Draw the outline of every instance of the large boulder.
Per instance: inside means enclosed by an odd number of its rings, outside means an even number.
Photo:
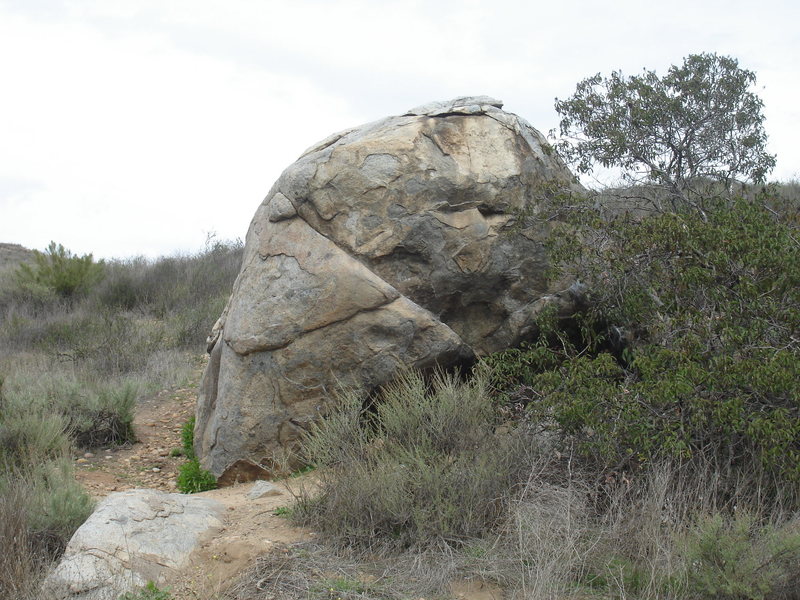
[[[200,497],[166,493],[154,490],[137,489],[111,494],[102,501],[90,517],[73,535],[59,564],[43,583],[44,597],[60,600],[116,600],[122,594],[151,581],[162,583],[170,575],[186,565],[192,553],[206,536],[212,535],[223,527],[224,505],[214,500]]]
[[[230,299],[209,340],[210,361],[204,374],[197,411],[195,447],[203,465],[225,482],[270,475],[276,455],[292,452],[307,425],[317,418],[337,385],[373,388],[387,382],[402,367],[464,366],[478,357],[517,344],[531,333],[533,319],[544,303],[555,298],[544,276],[547,264],[541,241],[547,232],[521,226],[520,214],[535,213],[540,201],[555,190],[581,189],[540,133],[517,116],[501,110],[502,103],[484,96],[424,105],[409,112],[335,134],[311,148],[285,170],[257,210],[248,231],[242,267]]]

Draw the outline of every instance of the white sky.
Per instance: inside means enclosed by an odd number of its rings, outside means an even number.
[[[434,0],[136,0],[0,0],[0,240],[42,250],[52,239],[79,253],[93,252],[96,257],[154,256],[201,249],[209,231],[224,239],[243,237],[254,211],[277,177],[305,148],[336,131],[403,111],[429,101],[483,93],[504,100],[506,110],[519,114],[545,134],[559,122],[552,103],[573,93],[579,79],[620,69],[631,76],[648,67],[661,73],[690,53],[709,52],[730,55],[758,75],[758,92],[764,101],[770,151],[779,157],[773,180],[797,179],[800,168],[800,82],[798,78],[800,4],[795,0],[590,1]]]

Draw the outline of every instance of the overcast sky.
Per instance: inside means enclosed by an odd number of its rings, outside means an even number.
[[[590,75],[618,70],[633,75],[648,67],[661,73],[690,53],[715,52],[736,57],[742,66],[758,73],[758,93],[764,101],[770,151],[779,157],[773,179],[796,179],[800,170],[800,82],[797,74],[800,55],[800,3],[795,1],[664,1],[344,0],[128,0],[0,0],[0,240],[42,250],[52,239],[79,253],[93,252],[97,257],[153,256],[200,250],[209,231],[222,239],[243,238],[252,215],[278,175],[310,145],[336,131],[406,110],[422,103],[465,95],[490,94],[544,133],[558,124],[553,101],[573,94],[576,82]]]

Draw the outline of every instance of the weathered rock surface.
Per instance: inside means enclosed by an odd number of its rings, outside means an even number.
[[[568,169],[556,158],[543,136],[519,117],[501,110],[502,102],[482,96],[424,105],[400,115],[335,134],[306,151],[298,161],[286,169],[258,209],[248,231],[242,268],[227,306],[209,339],[210,362],[204,375],[197,413],[195,445],[203,466],[227,481],[250,478],[260,468],[270,469],[274,455],[291,449],[338,385],[372,388],[389,381],[400,367],[452,366],[469,363],[479,356],[517,344],[530,334],[534,316],[555,294],[545,280],[546,259],[541,242],[547,232],[517,225],[520,212],[535,213],[539,202],[555,188],[579,189]]]
[[[162,583],[169,571],[180,569],[186,562],[203,537],[214,533],[222,527],[223,505],[212,499],[141,489],[112,493],[101,502],[91,516],[74,534],[60,563],[43,584],[46,597],[62,600],[116,600],[121,594],[152,581]]]

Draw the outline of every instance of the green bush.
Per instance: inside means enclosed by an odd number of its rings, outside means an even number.
[[[191,416],[181,428],[181,438],[183,453],[189,459],[197,458],[194,451],[194,437],[195,417]]]
[[[762,525],[748,511],[739,511],[730,519],[718,513],[701,520],[689,535],[685,558],[687,566],[689,589],[690,594],[701,598],[722,598],[734,600],[757,600],[772,597],[800,583],[800,523],[796,520],[778,529]]]
[[[34,251],[34,264],[22,263],[16,271],[16,277],[20,287],[29,289],[44,288],[52,291],[62,297],[67,298],[87,293],[103,276],[104,265],[103,261],[95,263],[92,254],[80,256],[74,255],[60,244],[51,242],[45,252]]]
[[[199,460],[195,457],[180,466],[177,481],[177,486],[180,492],[188,494],[201,492],[217,488],[217,484],[216,480],[212,473],[202,468],[199,463]]]
[[[4,410],[0,417],[0,437],[8,441],[0,446],[13,447],[12,440],[17,439],[17,445],[25,442],[25,453],[34,456],[59,439],[59,435],[65,432],[73,442],[82,447],[95,447],[127,443],[135,440],[132,423],[139,388],[131,381],[123,381],[104,383],[91,383],[71,375],[52,373],[42,375],[35,379],[31,374],[17,373],[9,378]]]
[[[177,482],[178,489],[183,493],[195,493],[215,489],[217,484],[213,474],[201,467],[198,459],[195,454],[193,445],[194,435],[195,418],[193,415],[183,426],[181,430],[181,437],[183,453],[187,458],[187,462],[180,466]]]
[[[135,592],[129,592],[119,597],[118,600],[172,600],[173,596],[166,590],[161,590],[151,581]]]
[[[305,460],[319,468],[317,494],[303,496],[296,512],[297,518],[339,541],[364,547],[379,544],[402,547],[453,544],[487,533],[503,519],[505,505],[525,465],[521,430],[496,434],[497,417],[488,395],[486,372],[480,371],[468,382],[460,382],[455,375],[435,374],[430,387],[421,374],[410,372],[384,389],[369,411],[363,411],[361,395],[354,393],[342,395],[338,407],[315,427],[305,443]]]
[[[541,313],[539,336],[528,347],[491,358],[501,376],[495,381],[528,407],[528,417],[577,442],[584,453],[606,468],[627,469],[667,456],[689,459],[701,455],[713,457],[723,466],[761,469],[775,476],[773,491],[795,489],[800,477],[800,363],[800,249],[795,228],[759,202],[707,203],[707,212],[660,213],[635,220],[626,215],[607,216],[594,204],[573,199],[555,209],[563,221],[549,241],[550,254],[559,267],[555,275],[584,282],[589,289],[588,308],[565,322],[552,311]],[[787,487],[779,481],[795,482]]]
[[[45,548],[53,554],[58,554],[64,548],[74,532],[89,516],[93,509],[93,502],[87,492],[75,479],[71,460],[69,456],[65,456],[44,464],[23,474],[27,485],[32,491],[28,508],[28,522],[31,536],[41,548]]]

